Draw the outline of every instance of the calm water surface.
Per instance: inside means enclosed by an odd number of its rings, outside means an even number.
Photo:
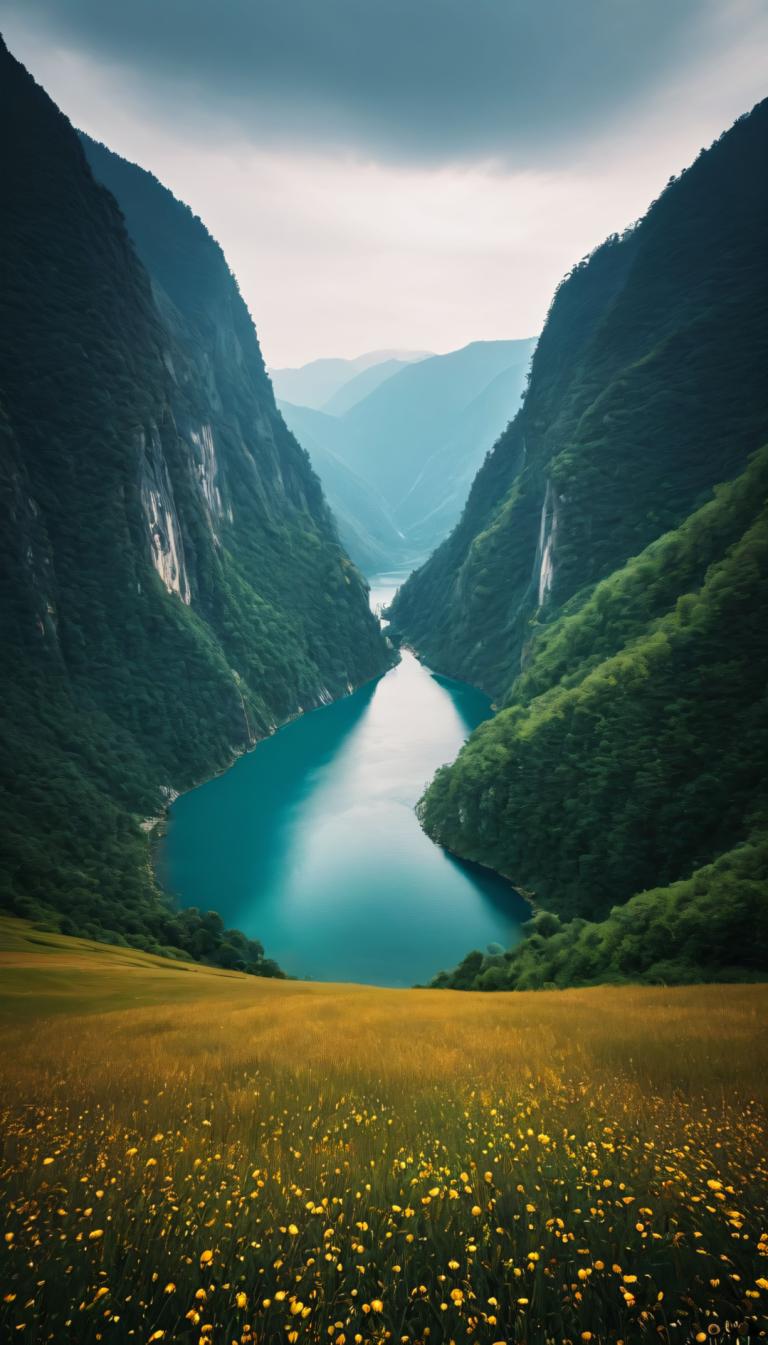
[[[173,806],[160,860],[162,878],[183,904],[218,909],[227,923],[257,938],[288,973],[303,977],[403,986],[426,981],[441,969],[455,965],[468,950],[496,941],[506,946],[516,941],[528,907],[500,878],[450,858],[422,833],[412,808],[437,767],[453,758],[471,729],[491,714],[488,698],[469,686],[434,675],[404,651],[401,664],[351,696],[296,719],[238,761],[225,774],[180,798]],[[388,602],[403,575],[372,580],[372,606]]]

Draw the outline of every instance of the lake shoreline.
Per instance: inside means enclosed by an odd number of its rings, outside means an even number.
[[[372,677],[328,700],[295,711],[248,746],[232,750],[232,755],[224,765],[202,777],[186,788],[172,791],[172,796],[159,814],[141,818],[138,824],[141,830],[151,841],[160,840],[164,837],[169,822],[171,809],[177,800],[209,784],[227,773],[241,759],[248,756],[291,724],[317,711],[344,700],[385,676],[399,662],[399,650],[393,646],[398,656],[388,667]],[[155,872],[153,863],[153,872],[162,889],[167,892],[159,875]]]
[[[273,733],[236,756],[228,767],[183,793],[152,831],[153,870],[164,891],[181,907],[217,908],[226,924],[259,941],[290,977],[320,981],[350,981],[401,988],[429,982],[442,967],[458,964],[469,944],[514,946],[531,911],[509,880],[486,867],[469,863],[434,843],[421,828],[414,807],[438,768],[455,756],[473,729],[492,715],[490,697],[470,684],[435,673],[407,647],[393,648],[390,668],[350,693],[293,715]],[[384,610],[402,576],[391,574],[371,583],[371,608]]]

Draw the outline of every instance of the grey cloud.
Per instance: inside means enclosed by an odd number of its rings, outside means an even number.
[[[163,108],[165,119],[193,119],[197,134],[206,121],[210,132],[232,119],[252,142],[330,146],[386,159],[427,163],[483,157],[520,165],[555,158],[560,163],[578,140],[651,95],[653,88],[710,42],[709,25],[728,6],[717,0],[210,0],[3,0],[0,11],[30,29],[124,70],[138,95]]]

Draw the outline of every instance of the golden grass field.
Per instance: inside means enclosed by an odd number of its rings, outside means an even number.
[[[45,934],[11,920],[0,921],[3,1266],[0,1281],[1,1342],[187,1342],[197,1345],[405,1342],[558,1342],[752,1340],[768,1334],[768,1231],[765,1105],[768,1082],[767,986],[605,989],[530,994],[488,995],[262,981]]]

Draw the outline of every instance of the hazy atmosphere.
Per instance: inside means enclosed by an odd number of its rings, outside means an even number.
[[[651,0],[643,4],[546,0],[534,6],[491,0],[395,0],[385,5],[346,0],[224,1],[214,6],[199,0],[135,0],[129,5],[80,0],[3,0],[0,17],[8,43],[75,124],[118,153],[148,168],[199,214],[223,246],[256,322],[268,365],[297,365],[315,357],[402,346],[444,352],[476,339],[527,337],[540,331],[554,287],[569,267],[608,233],[622,229],[643,212],[665,183],[762,94],[768,56],[768,14],[760,0]]]
[[[757,0],[0,0],[0,1345],[106,1345],[749,1345],[768,1337],[768,4]]]

